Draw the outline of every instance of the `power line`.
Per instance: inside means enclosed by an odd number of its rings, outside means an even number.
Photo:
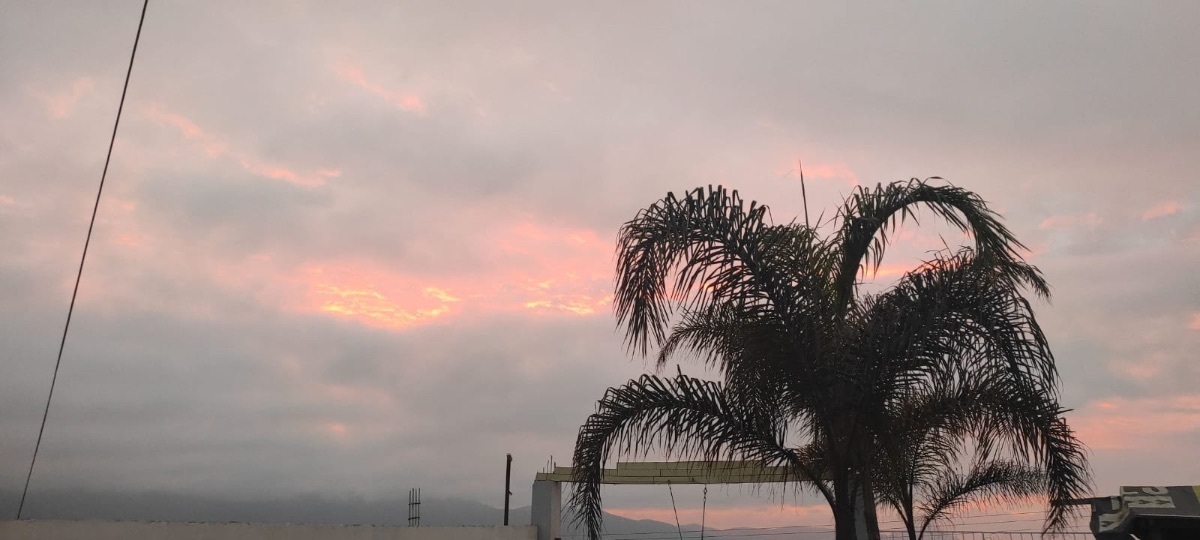
[[[44,432],[60,366],[85,262],[111,157],[128,88],[139,41],[149,0],[144,0],[119,104],[97,193],[74,286],[66,320],[64,326],[51,383],[43,415],[17,513],[17,520],[21,518],[31,479]]]

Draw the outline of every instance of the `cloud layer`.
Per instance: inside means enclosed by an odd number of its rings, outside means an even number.
[[[982,194],[1002,212],[1054,286],[1054,302],[1037,308],[1062,367],[1066,400],[1093,455],[1101,495],[1123,484],[1188,484],[1200,477],[1195,461],[1200,297],[1194,266],[1200,258],[1200,121],[1192,94],[1200,80],[1190,57],[1200,13],[1193,5],[1055,4],[1033,14],[1009,4],[959,4],[926,9],[863,5],[657,3],[649,6],[383,2],[339,6],[302,2],[151,5],[35,480],[34,488],[147,489],[245,497],[324,493],[382,496],[421,486],[444,495],[489,500],[501,491],[503,454],[513,452],[518,500],[532,474],[551,458],[567,463],[576,430],[605,389],[645,370],[644,362],[626,357],[610,311],[613,243],[618,225],[667,192],[720,182],[771,206],[777,222],[804,215],[796,165],[803,160],[811,213],[828,215],[854,185],[937,175]],[[0,22],[0,114],[0,291],[0,430],[0,483],[20,486],[33,444],[139,7],[129,2],[16,4]],[[905,230],[877,279],[886,283],[955,234],[926,222]],[[613,506],[652,513],[666,508],[662,493],[616,491]],[[743,493],[729,505],[760,505],[761,499]]]

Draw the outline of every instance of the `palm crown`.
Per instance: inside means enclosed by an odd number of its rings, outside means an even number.
[[[915,180],[855,191],[839,211],[840,227],[828,238],[805,224],[772,225],[767,208],[721,188],[697,189],[680,198],[671,194],[641,212],[620,229],[614,305],[631,351],[644,355],[656,349],[659,370],[678,354],[690,354],[720,371],[721,382],[649,374],[608,391],[580,430],[574,456],[576,483],[571,503],[594,539],[601,531],[600,486],[603,464],[616,455],[660,449],[675,457],[754,460],[787,470],[789,479],[820,493],[832,507],[839,539],[878,537],[874,509],[878,498],[873,484],[889,461],[879,449],[895,431],[899,414],[919,402],[933,430],[976,437],[976,454],[984,463],[1000,453],[1045,473],[1042,486],[1053,502],[1078,497],[1089,481],[1083,449],[1063,420],[1057,400],[1057,373],[1049,347],[1022,290],[1047,298],[1050,290],[1038,270],[1023,261],[1018,251],[1024,248],[978,195],[962,189]],[[904,276],[893,288],[874,295],[860,293],[858,276],[876,270],[888,245],[888,234],[922,207],[974,237],[974,247],[939,255]],[[1059,527],[1066,521],[1065,508],[1054,504],[1046,527]]]

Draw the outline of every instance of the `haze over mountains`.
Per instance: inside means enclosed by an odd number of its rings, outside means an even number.
[[[267,500],[242,501],[203,496],[153,492],[113,493],[86,491],[48,491],[31,493],[27,502],[26,516],[33,519],[204,522],[407,525],[408,510],[407,497],[368,499],[354,497],[299,496]],[[501,525],[503,510],[474,501],[424,496],[420,508],[421,526],[468,526]],[[678,533],[675,525],[652,520],[635,520],[605,513],[606,531],[611,534],[646,533]],[[510,509],[510,523],[516,525],[529,524],[531,508],[523,506]],[[564,519],[563,535],[572,536],[582,533],[570,525],[570,519]],[[19,493],[7,491],[0,493],[3,502],[19,500]],[[699,524],[683,525],[683,531],[699,531]]]
[[[408,509],[406,497],[372,499],[313,495],[286,497],[270,500],[234,500],[206,496],[156,492],[117,493],[113,492],[64,490],[30,492],[25,515],[31,519],[201,522],[281,523],[326,525],[341,524],[407,526]],[[479,502],[461,499],[424,496],[420,508],[421,526],[487,526],[502,524],[502,510]],[[640,540],[656,540],[680,537],[680,531],[675,524],[651,520],[637,520],[605,513],[606,536],[610,538],[636,538]],[[831,540],[834,536],[824,530],[810,527],[788,527],[786,531],[772,531],[773,537],[790,538],[785,532],[807,540]],[[719,533],[713,538],[734,538],[760,535],[761,529],[721,530],[708,527],[706,533]],[[530,522],[530,507],[522,506],[510,509],[510,524],[523,525]],[[563,538],[585,538],[583,532],[571,524],[569,517],[563,517]],[[686,539],[699,538],[700,524],[682,524],[682,536]],[[0,491],[0,502],[16,504],[21,494],[11,491]]]

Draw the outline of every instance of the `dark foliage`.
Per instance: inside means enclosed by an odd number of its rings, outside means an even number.
[[[853,192],[835,218],[841,226],[827,238],[808,225],[772,225],[767,208],[719,187],[695,190],[680,198],[671,193],[622,226],[618,246],[614,308],[632,353],[646,355],[656,348],[659,370],[679,355],[691,356],[719,370],[721,382],[649,375],[609,390],[579,432],[574,459],[577,478],[571,503],[594,539],[601,529],[600,479],[606,461],[660,448],[673,457],[697,459],[745,459],[786,466],[797,485],[821,493],[833,508],[839,538],[854,538],[854,512],[866,512],[871,535],[878,537],[873,505],[892,503],[896,471],[881,466],[906,456],[885,451],[922,441],[898,439],[898,428],[979,440],[975,466],[958,476],[920,475],[927,485],[928,516],[934,520],[955,506],[954,493],[1003,495],[996,478],[1029,470],[1045,476],[1040,488],[1056,501],[1080,496],[1090,482],[1082,447],[1062,419],[1054,358],[1023,291],[1048,299],[1049,288],[1038,270],[1021,260],[1021,245],[979,196],[960,188],[914,180]],[[937,254],[880,295],[861,294],[859,278],[876,270],[897,225],[916,218],[922,208],[973,236],[974,247]],[[1053,506],[1047,530],[1064,525],[1067,507]],[[958,456],[927,437],[934,456]]]

